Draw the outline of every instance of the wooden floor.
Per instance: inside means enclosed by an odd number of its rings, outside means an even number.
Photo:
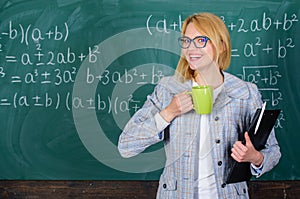
[[[3,199],[53,199],[51,198],[60,199],[88,198],[109,199],[131,199],[135,198],[140,199],[148,199],[155,198],[158,182],[156,181],[2,181],[0,183],[0,198]],[[300,199],[300,181],[253,181],[249,183],[249,191],[251,199]]]

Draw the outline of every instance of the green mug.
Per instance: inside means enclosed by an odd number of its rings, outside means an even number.
[[[210,86],[193,86],[191,92],[187,92],[192,95],[192,98],[194,106],[196,113],[201,114],[209,114],[212,112],[213,102],[213,88]]]

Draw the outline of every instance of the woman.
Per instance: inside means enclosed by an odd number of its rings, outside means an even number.
[[[262,103],[261,96],[256,85],[242,80],[224,71],[230,65],[231,51],[230,37],[226,26],[220,18],[210,13],[200,13],[188,17],[184,22],[182,29],[182,36],[178,40],[182,50],[182,55],[178,63],[175,76],[163,78],[140,110],[136,112],[125,127],[120,137],[118,146],[120,153],[123,157],[132,157],[142,152],[149,146],[164,140],[167,161],[159,183],[157,198],[189,198],[227,198],[231,199],[238,198],[249,198],[246,182],[226,184],[230,163],[233,159],[239,162],[250,162],[251,173],[258,177],[270,170],[278,163],[281,156],[280,150],[273,129],[268,139],[265,149],[258,151],[254,148],[246,131],[257,108],[261,107]],[[213,109],[210,114],[202,115],[196,113],[193,109],[193,103],[191,97],[187,92],[195,85],[209,85],[213,87]],[[245,145],[238,141],[238,134],[243,132],[246,141]],[[168,129],[168,134],[163,133]]]

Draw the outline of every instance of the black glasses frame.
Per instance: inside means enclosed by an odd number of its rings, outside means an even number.
[[[184,49],[186,49],[190,47],[191,43],[192,42],[193,42],[195,47],[198,48],[204,48],[209,40],[211,40],[206,36],[198,36],[192,39],[186,36],[181,36],[183,37],[179,37],[178,40],[179,46]],[[205,39],[205,42],[203,46],[197,46],[196,41],[195,43],[195,39]],[[183,47],[182,44],[182,39],[187,39],[188,43],[187,47]]]

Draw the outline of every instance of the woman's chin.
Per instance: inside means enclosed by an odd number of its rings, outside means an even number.
[[[191,70],[197,70],[196,64],[194,63],[189,62],[189,66]]]

